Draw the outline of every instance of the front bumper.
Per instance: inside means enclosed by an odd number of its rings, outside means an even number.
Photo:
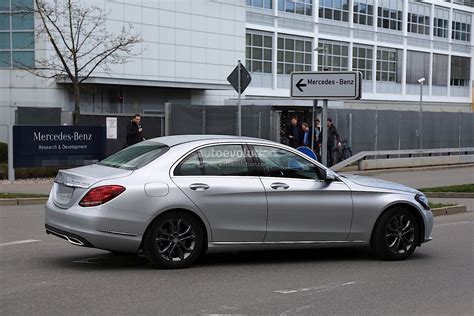
[[[141,243],[142,237],[150,218],[145,214],[120,210],[109,207],[107,204],[96,207],[85,208],[75,205],[67,209],[63,209],[56,206],[50,198],[45,206],[45,227],[47,233],[67,240],[74,245],[89,247],[119,252],[128,252],[133,253],[138,251]]]
[[[434,219],[433,214],[431,210],[423,210],[422,213],[422,215],[424,223],[424,230],[425,234],[423,242],[424,243],[431,241],[432,239],[431,235],[434,223]]]

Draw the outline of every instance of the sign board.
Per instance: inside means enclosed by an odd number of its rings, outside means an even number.
[[[295,72],[291,73],[291,97],[294,98],[317,99],[331,99],[335,100],[352,99],[361,99],[361,93],[362,73],[355,71],[347,71],[335,72],[325,71],[323,72]]]
[[[66,166],[78,166],[93,163],[104,158],[106,143],[105,126],[13,126],[13,140],[14,168],[25,167]]]
[[[251,81],[251,76],[250,74],[244,66],[243,64],[240,64],[240,68],[241,76],[240,74],[241,84],[241,90],[240,92],[243,93],[246,88],[247,88]],[[238,70],[239,66],[236,66],[232,72],[227,78],[228,81],[237,92],[239,92],[238,90]]]
[[[106,135],[107,139],[117,139],[117,118],[115,117],[106,117]]]

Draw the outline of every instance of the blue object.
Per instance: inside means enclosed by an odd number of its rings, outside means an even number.
[[[311,148],[304,146],[299,146],[301,147],[295,148],[299,151],[303,153],[313,159],[317,161],[318,161],[316,154],[311,150]]]

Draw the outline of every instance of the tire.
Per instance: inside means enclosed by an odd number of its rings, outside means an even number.
[[[416,216],[410,211],[400,207],[395,207],[384,212],[378,220],[374,228],[371,241],[371,245],[376,255],[385,260],[403,260],[411,256],[419,242],[420,236],[420,227]]]
[[[146,257],[155,268],[176,269],[188,267],[193,264],[200,255],[203,248],[203,231],[198,221],[191,215],[185,212],[177,211],[163,215],[153,222],[144,237],[143,249]]]

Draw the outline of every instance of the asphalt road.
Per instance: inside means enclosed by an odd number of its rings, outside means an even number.
[[[0,315],[111,314],[270,314],[297,315],[320,314],[447,314],[451,315],[474,314],[473,213],[437,217],[433,234],[434,240],[418,249],[410,260],[400,262],[385,262],[372,257],[368,249],[357,247],[214,254],[205,257],[194,267],[184,270],[155,270],[141,257],[115,256],[105,251],[76,247],[60,239],[44,234],[42,205],[0,207]],[[17,244],[10,243],[25,240],[29,242]]]

